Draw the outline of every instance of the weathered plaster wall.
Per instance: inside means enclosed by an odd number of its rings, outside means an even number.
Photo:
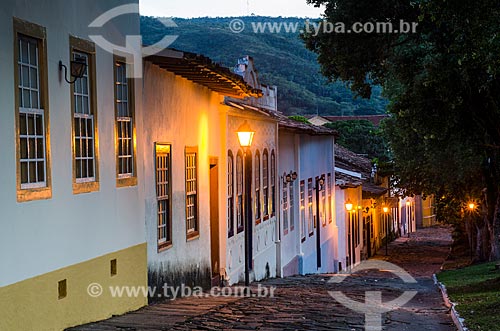
[[[227,144],[225,154],[227,154],[230,149],[234,156],[235,166],[236,164],[236,156],[240,148],[236,133],[240,125],[246,120],[255,133],[251,149],[252,157],[252,214],[255,215],[255,154],[258,149],[260,153],[262,163],[262,154],[266,148],[269,154],[269,167],[271,167],[271,152],[274,150],[276,154],[276,160],[278,159],[276,142],[277,124],[273,121],[268,120],[260,117],[250,117],[233,108],[228,116],[227,123]],[[276,254],[277,228],[277,217],[270,215],[268,220],[263,220],[257,225],[253,221],[253,261],[254,265],[253,274],[255,280],[260,280],[269,277],[275,277],[277,273],[276,266],[277,257]],[[244,235],[244,231],[237,233],[235,225],[235,234],[231,238],[227,238],[226,244],[226,271],[230,285],[244,279],[244,258],[245,254]],[[278,191],[276,191],[276,212],[279,212],[279,204]],[[227,177],[226,179],[225,190],[227,195]],[[227,210],[225,212],[225,218],[227,221]],[[263,206],[263,200],[261,200],[261,206]],[[276,190],[278,190],[277,183],[276,181]],[[227,237],[227,226],[225,233]],[[277,173],[276,178],[280,175]]]
[[[146,61],[144,72],[144,133],[140,143],[143,147],[143,159],[145,171],[144,192],[144,201],[146,213],[145,220],[147,235],[149,280],[150,284],[163,286],[166,282],[169,286],[184,284],[209,286],[211,262],[210,239],[209,163],[211,157],[220,157],[220,137],[219,114],[221,110],[221,97],[202,86],[189,81]],[[155,178],[155,143],[171,143],[172,163],[172,223],[173,243],[171,248],[158,252],[157,245],[157,208]],[[199,237],[194,239],[186,239],[185,168],[185,146],[198,146],[198,190],[199,212]],[[219,179],[224,180],[225,168],[223,163],[220,168]],[[220,213],[226,208],[222,199],[219,208]]]

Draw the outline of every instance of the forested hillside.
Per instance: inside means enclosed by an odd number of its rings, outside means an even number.
[[[217,62],[231,68],[235,65],[238,58],[244,55],[249,55],[253,57],[262,82],[266,84],[277,85],[279,96],[279,109],[287,114],[354,115],[378,114],[385,113],[387,102],[381,95],[381,89],[376,87],[370,100],[354,98],[352,92],[342,83],[336,83],[327,84],[326,80],[320,73],[315,54],[306,49],[299,36],[299,32],[291,33],[253,33],[252,22],[289,23],[297,22],[302,26],[305,20],[296,18],[277,18],[253,16],[247,17],[239,17],[245,24],[246,29],[240,33],[235,33],[230,30],[230,22],[235,18],[202,18],[188,19],[174,18],[177,27],[168,28],[155,18],[149,17],[141,17],[141,27],[144,44],[149,45],[155,43],[166,35],[178,35],[177,40],[170,47],[180,50],[203,54]]]

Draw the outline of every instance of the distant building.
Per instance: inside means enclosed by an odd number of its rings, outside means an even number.
[[[280,275],[284,277],[296,274],[329,273],[338,271],[338,219],[335,212],[335,192],[334,145],[335,131],[320,127],[295,121],[279,114],[279,180],[281,208],[281,218],[279,250],[280,254]]]
[[[325,124],[335,122],[342,121],[361,120],[365,120],[371,122],[375,126],[380,126],[381,121],[389,117],[388,113],[381,115],[371,115],[349,116],[328,116],[310,115],[306,116],[311,124],[322,126]]]

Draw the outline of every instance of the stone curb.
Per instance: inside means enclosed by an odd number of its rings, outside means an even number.
[[[451,316],[456,326],[459,331],[469,331],[467,327],[465,327],[464,323],[464,319],[460,317],[459,313],[457,312],[455,308],[456,304],[451,301],[450,300],[447,293],[446,286],[437,280],[436,274],[433,274],[433,278],[435,285],[437,285],[440,290],[445,304],[451,311]]]

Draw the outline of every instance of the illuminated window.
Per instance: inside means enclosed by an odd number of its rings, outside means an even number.
[[[84,75],[76,80],[72,87],[73,129],[73,150],[74,172],[74,193],[83,193],[98,190],[98,183],[97,148],[96,134],[97,130],[96,119],[95,82],[95,68],[94,64],[95,48],[93,43],[80,39],[74,37],[70,37],[71,53],[72,60],[78,60],[86,63],[87,65]]]
[[[21,189],[44,187],[46,186],[45,127],[44,118],[44,110],[40,104],[40,84],[39,79],[40,71],[38,59],[39,57],[39,40],[19,35],[18,38],[18,45],[19,49],[18,53],[19,109],[20,144],[21,184]]]
[[[276,161],[275,154],[274,150],[272,150],[271,155],[271,170],[270,168],[271,173],[270,178],[271,176],[271,213],[274,217],[275,214],[276,196],[275,184],[276,180]]]
[[[261,187],[260,160],[260,155],[259,151],[256,151],[255,160],[255,214],[256,224],[260,223],[261,221]]]
[[[156,144],[155,148],[156,154],[155,158],[156,160],[156,185],[157,207],[157,231],[158,249],[160,250],[166,248],[172,244],[172,233],[171,210],[171,145]]]
[[[306,222],[307,222],[306,217],[306,213],[305,192],[305,181],[303,180],[301,181],[300,182],[300,214],[301,232],[301,236],[302,242],[306,240]]]
[[[329,222],[330,224],[333,220],[334,213],[333,208],[332,199],[333,201],[333,195],[332,178],[332,174],[330,173],[329,172],[327,176],[328,194],[328,204],[329,218]]]
[[[283,223],[284,232],[285,236],[288,233],[289,229],[289,225],[288,212],[289,214],[288,207],[288,183],[283,183],[282,192],[282,203]]]
[[[14,27],[16,38],[15,56],[16,60],[16,106],[17,128],[16,132],[18,144],[17,159],[17,197],[19,202],[39,199],[46,199],[51,197],[50,180],[50,174],[48,128],[48,100],[46,87],[47,82],[46,46],[45,28],[37,25],[14,19]]]
[[[262,156],[262,167],[263,185],[263,189],[264,211],[264,220],[266,220],[269,215],[269,160],[268,153],[267,149],[265,149]]]
[[[312,178],[308,178],[308,186],[307,188],[308,192],[307,197],[308,195],[308,226],[309,236],[312,236],[315,225],[314,223],[313,204],[313,183]]]
[[[227,197],[228,201],[227,206],[227,225],[228,237],[232,237],[234,234],[234,162],[233,155],[231,151],[229,151],[228,154],[227,185],[228,185],[227,190]]]
[[[77,182],[95,181],[95,144],[94,115],[90,105],[90,94],[88,70],[82,78],[77,79],[74,85],[74,89],[73,93],[75,109],[74,116],[75,144],[76,174]],[[73,60],[79,60],[89,64],[89,55],[81,52],[73,52]]]
[[[293,231],[295,227],[294,220],[294,186],[295,182],[293,182],[289,184],[289,217],[290,227],[290,231]]]
[[[326,222],[327,214],[326,194],[326,187],[327,183],[325,182],[320,192],[320,198],[321,202],[320,208],[322,224],[324,226],[326,226],[327,220]]]
[[[185,187],[186,193],[186,229],[188,238],[196,237],[199,233],[198,202],[198,184],[197,177],[198,179],[197,168],[197,147],[186,147],[185,158]]]
[[[134,117],[133,86],[133,80],[127,78],[127,66],[124,60],[115,57],[115,109],[116,123],[117,145],[117,177],[119,186],[128,186],[136,184],[135,169],[134,129],[135,128]]]
[[[243,156],[241,151],[239,151],[236,158],[236,192],[237,196],[236,215],[237,232],[239,233],[244,230],[243,215]]]

